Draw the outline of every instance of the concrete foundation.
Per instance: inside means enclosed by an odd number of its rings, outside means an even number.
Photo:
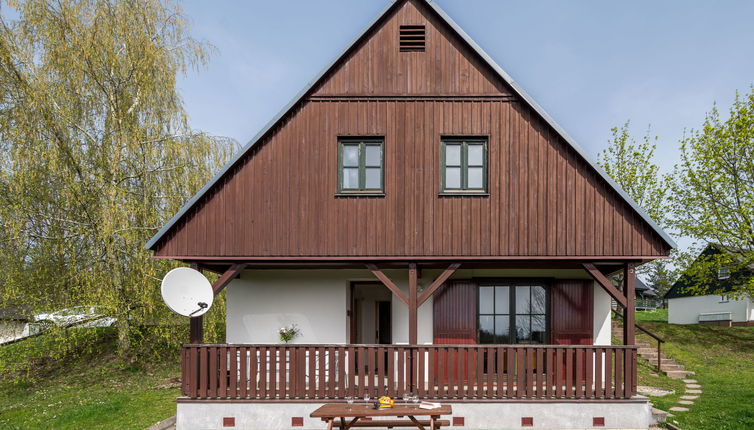
[[[650,404],[644,399],[636,399],[629,402],[545,402],[541,401],[529,402],[469,403],[453,403],[453,418],[463,418],[463,426],[450,427],[457,430],[466,429],[509,430],[520,429],[557,430],[576,429],[627,430],[648,430],[651,415]],[[275,430],[296,428],[307,429],[325,429],[325,423],[318,419],[309,418],[309,414],[321,405],[321,403],[266,402],[262,403],[238,402],[196,402],[180,400],[177,406],[177,430],[223,430],[232,429],[255,430]],[[522,427],[522,418],[533,418],[533,425]]]

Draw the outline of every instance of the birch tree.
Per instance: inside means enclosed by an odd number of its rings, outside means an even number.
[[[150,0],[127,1],[105,0],[16,0],[6,3],[17,12],[17,19],[0,18],[0,201],[2,283],[6,300],[21,300],[39,307],[96,305],[117,318],[119,349],[124,354],[129,351],[132,325],[153,322],[165,309],[159,297],[159,281],[169,264],[154,261],[143,244],[195,192],[228,157],[232,145],[190,129],[176,85],[178,76],[206,64],[211,47],[191,37],[185,16],[178,5],[168,1]]]

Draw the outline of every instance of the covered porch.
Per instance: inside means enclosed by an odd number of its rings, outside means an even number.
[[[184,401],[309,402],[341,402],[350,396],[361,400],[368,393],[372,398],[384,395],[400,398],[407,393],[417,394],[421,399],[460,402],[497,402],[514,400],[627,401],[636,395],[636,349],[634,345],[634,261],[451,261],[395,262],[370,261],[366,262],[212,262],[192,263],[196,269],[217,271],[221,276],[213,287],[218,293],[242,273],[254,278],[269,277],[269,271],[338,271],[344,278],[329,283],[346,289],[354,283],[342,279],[370,280],[389,291],[393,307],[399,307],[407,318],[393,318],[392,324],[406,323],[405,327],[392,328],[406,333],[408,342],[388,340],[388,344],[355,343],[353,309],[343,310],[348,332],[334,342],[310,342],[282,345],[266,341],[237,343],[238,338],[254,340],[254,336],[242,337],[229,333],[229,344],[202,344],[201,318],[192,318],[191,343],[184,346],[181,353]],[[438,345],[436,332],[432,343],[425,335],[419,340],[419,309],[454,278],[469,279],[485,275],[499,283],[512,279],[511,273],[521,275],[515,279],[543,279],[561,272],[586,279],[625,310],[623,345],[611,345],[609,340],[596,345],[596,335],[589,337],[589,341],[570,341],[568,336],[556,339],[548,316],[546,342],[479,344],[480,336],[462,344],[446,342]],[[617,272],[623,273],[623,288],[616,288],[607,277]],[[231,323],[231,306],[244,306],[234,295],[233,305],[229,305],[229,327]],[[548,298],[548,307],[560,306]],[[315,289],[316,280],[312,279],[309,284]],[[255,311],[242,309],[248,315]]]

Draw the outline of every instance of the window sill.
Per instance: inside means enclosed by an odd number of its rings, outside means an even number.
[[[337,198],[384,198],[386,193],[378,192],[349,192],[345,193],[341,192],[334,195]]]
[[[491,195],[487,192],[441,192],[437,194],[440,197],[488,197]]]

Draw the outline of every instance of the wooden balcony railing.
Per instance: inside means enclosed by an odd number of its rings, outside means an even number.
[[[263,401],[309,400],[314,401],[339,401],[348,396],[362,397],[368,392],[372,397],[387,395],[399,398],[408,392],[416,393],[423,399],[455,399],[459,401],[491,401],[507,399],[577,399],[610,400],[631,398],[636,392],[636,347],[632,346],[476,345],[447,346],[443,345],[414,346],[388,345],[217,345],[185,345],[182,350],[183,394],[192,399],[245,399]]]

